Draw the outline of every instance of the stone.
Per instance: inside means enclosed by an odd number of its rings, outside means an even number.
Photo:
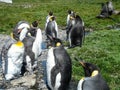
[[[35,86],[36,82],[36,75],[34,74],[30,75],[29,75],[21,77],[17,79],[13,80],[10,82],[12,86],[20,86],[18,85],[24,86],[28,86],[26,87],[30,88],[34,86]]]

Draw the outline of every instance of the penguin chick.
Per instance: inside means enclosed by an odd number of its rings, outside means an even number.
[[[62,45],[61,40],[57,38],[51,38],[51,46],[53,46],[49,49],[47,59],[46,65],[47,79],[47,83],[49,90],[67,90],[71,79],[72,70],[72,66],[70,57],[67,52]]]
[[[96,65],[89,63],[81,61],[82,62],[80,62],[83,68],[85,73],[85,77],[80,80],[78,84],[77,90],[110,90],[110,89],[106,82],[102,77],[100,73],[99,69]]]
[[[20,41],[14,42],[16,41],[12,41],[11,45],[9,41],[6,43],[5,44],[2,49],[1,54],[2,58],[2,62],[3,76],[4,76],[6,80],[10,80],[16,78],[14,77],[19,77],[21,73],[21,69],[23,64],[21,63],[23,63],[24,53],[24,44]]]

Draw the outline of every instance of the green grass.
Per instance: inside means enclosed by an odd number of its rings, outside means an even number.
[[[55,17],[56,15],[56,20],[59,26],[65,26],[66,24],[66,20],[67,12],[70,8],[71,9],[77,12],[77,14],[81,16],[85,23],[85,27],[90,28],[92,28],[95,32],[89,34],[85,39],[85,40],[84,44],[82,48],[78,47],[71,49],[68,50],[69,53],[72,59],[73,65],[73,79],[77,82],[82,77],[84,77],[84,73],[82,68],[78,62],[74,60],[74,56],[78,57],[78,58],[82,57],[85,61],[90,62],[95,64],[101,69],[101,73],[104,78],[108,83],[111,89],[112,90],[120,90],[120,70],[119,66],[120,60],[120,41],[119,43],[120,35],[120,31],[114,30],[106,30],[107,25],[113,25],[119,22],[120,22],[120,16],[113,15],[112,18],[116,19],[114,21],[110,19],[100,19],[94,18],[99,14],[101,7],[100,3],[108,1],[109,0],[13,0],[13,4],[10,4],[0,3],[0,33],[9,34],[10,34],[12,30],[18,21],[23,20],[25,20],[31,23],[35,20],[39,20],[39,26],[43,31],[44,29],[46,16],[47,16],[49,11],[53,10]],[[120,10],[120,0],[112,0],[114,5],[115,9]]]
[[[84,76],[84,74],[83,70],[81,66],[78,62],[74,60],[74,57],[81,58],[86,61],[89,62],[96,64],[100,69],[102,75],[109,85],[111,89],[112,90],[120,90],[120,69],[119,65],[120,61],[120,44],[119,40],[120,36],[120,31],[114,30],[109,30],[111,31],[105,30],[101,30],[103,31],[98,31],[94,32],[87,36],[86,37],[84,44],[82,48],[77,47],[69,50],[68,51],[73,61],[73,78],[75,78],[75,80],[78,80]]]
[[[53,11],[55,16],[56,16],[56,20],[59,26],[65,26],[66,24],[67,9],[71,9],[77,12],[77,14],[81,16],[85,23],[85,26],[88,27],[92,28],[95,30],[99,30],[103,29],[108,25],[113,25],[120,20],[119,16],[111,16],[117,21],[115,21],[108,19],[105,20],[99,19],[94,18],[99,14],[101,7],[100,3],[103,2],[108,1],[106,0],[71,0],[33,0],[13,0],[13,4],[10,4],[0,3],[0,32],[3,33],[9,34],[18,21],[23,20],[25,20],[31,23],[35,20],[39,20],[39,26],[43,31],[44,29],[46,16],[47,16],[49,11],[51,10]],[[120,3],[120,1],[118,0],[114,0],[113,5],[114,3],[115,9],[120,9],[120,5],[117,3]]]

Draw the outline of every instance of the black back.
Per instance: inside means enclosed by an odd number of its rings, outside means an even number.
[[[46,28],[46,34],[51,36],[55,38],[57,38],[57,33],[55,29],[55,23],[53,21],[49,21]]]
[[[83,90],[110,90],[110,89],[107,84],[105,80],[104,80],[100,74],[97,75],[93,77],[91,77],[85,78],[85,80],[83,84]]]
[[[52,82],[51,80],[53,87],[55,84],[55,82],[56,78],[55,78],[58,73],[60,72],[61,74],[61,85],[58,90],[67,90],[67,89],[69,85],[70,79],[71,81],[72,67],[71,60],[68,54],[64,48],[65,47],[60,46],[58,48],[57,46],[54,50],[55,61],[55,65],[51,72],[52,76],[51,77]]]
[[[76,16],[75,20],[76,24],[71,28],[70,32],[70,36],[72,47],[77,46],[82,46],[83,38],[85,34],[85,32],[84,27],[82,23],[83,23],[82,19],[78,16]]]

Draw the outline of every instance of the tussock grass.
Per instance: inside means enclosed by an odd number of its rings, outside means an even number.
[[[78,80],[84,76],[84,73],[82,68],[80,64],[76,61],[75,61],[74,57],[81,58],[86,61],[89,62],[96,64],[100,69],[102,75],[109,85],[111,89],[112,90],[119,90],[120,88],[119,84],[120,82],[119,77],[120,79],[120,69],[119,65],[120,61],[120,43],[118,39],[120,38],[120,31],[114,30],[104,30],[100,31],[96,31],[87,36],[86,37],[84,44],[81,48],[78,47],[68,50],[69,54],[70,54],[73,61],[73,77],[77,80]]]

